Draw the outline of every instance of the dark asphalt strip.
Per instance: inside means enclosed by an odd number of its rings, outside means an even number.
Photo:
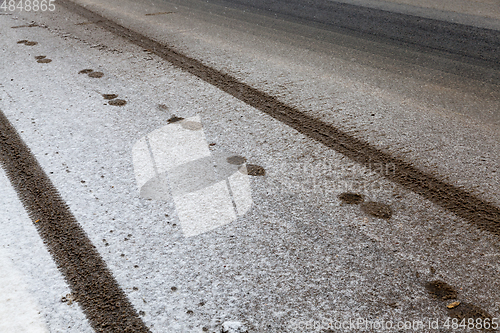
[[[476,64],[478,60],[485,61],[487,66],[498,69],[500,65],[500,31],[422,17],[383,10],[329,0],[273,0],[205,0],[210,3],[247,10],[252,9],[270,15],[308,24],[314,23],[321,24],[323,28],[336,30],[339,28],[358,33],[362,36],[373,36],[402,45],[416,47],[417,50],[439,50],[447,53],[469,58]],[[427,8],[426,12],[433,12]],[[178,0],[173,0],[178,3],[182,3]]]
[[[1,110],[0,111],[0,162],[30,217],[34,222],[40,235],[69,286],[74,297],[82,309],[95,332],[150,332],[136,312],[96,249],[69,209],[52,183],[40,166],[35,158]]]
[[[465,190],[446,183],[435,176],[417,169],[412,164],[392,156],[388,153],[379,150],[368,143],[330,125],[301,113],[298,109],[287,105],[270,95],[239,81],[235,78],[203,64],[201,61],[191,58],[176,51],[172,48],[122,26],[81,6],[66,0],[60,0],[59,3],[71,11],[82,16],[109,31],[145,49],[149,50],[175,66],[213,85],[253,107],[286,124],[301,133],[348,157],[352,160],[365,166],[376,172],[381,172],[380,165],[390,165],[395,171],[391,173],[382,172],[382,176],[407,188],[427,199],[463,218],[481,229],[500,236],[500,209],[493,204],[479,198]]]

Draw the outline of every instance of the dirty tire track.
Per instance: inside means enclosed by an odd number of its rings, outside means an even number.
[[[82,16],[88,20],[117,35],[155,54],[179,68],[215,86],[238,99],[280,121],[301,133],[348,157],[352,160],[373,170],[379,172],[374,166],[380,163],[384,165],[390,164],[395,166],[395,172],[391,174],[382,174],[382,176],[405,187],[475,225],[481,229],[500,236],[500,209],[491,203],[481,199],[465,190],[445,182],[433,175],[419,170],[410,163],[400,159],[378,149],[366,142],[328,124],[304,114],[298,109],[283,103],[279,99],[239,81],[235,78],[210,67],[197,60],[180,53],[170,46],[162,44],[118,24],[106,18],[68,0],[60,0],[59,3],[71,11]]]
[[[92,327],[97,332],[150,332],[138,315],[96,249],[87,236],[35,158],[0,109],[0,162],[30,217],[34,222],[39,234],[43,240]]]

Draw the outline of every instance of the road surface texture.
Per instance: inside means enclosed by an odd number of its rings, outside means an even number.
[[[57,0],[54,11],[0,10],[2,69],[0,76],[0,266],[0,332],[432,332],[481,331],[478,324],[500,325],[500,174],[500,57],[500,14],[495,1],[470,2],[342,1],[231,1],[215,0],[123,1]]]

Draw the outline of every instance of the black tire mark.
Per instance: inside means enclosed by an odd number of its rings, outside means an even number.
[[[150,332],[136,312],[96,249],[87,236],[56,189],[26,145],[0,109],[0,162],[32,221],[33,221],[40,235],[69,286],[75,298],[85,314],[90,324],[96,332]]]

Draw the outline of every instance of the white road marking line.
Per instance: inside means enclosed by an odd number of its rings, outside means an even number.
[[[33,333],[48,333],[49,331],[39,311],[39,307],[37,303],[29,293],[25,280],[21,272],[14,266],[9,257],[8,252],[0,247],[0,332]]]

